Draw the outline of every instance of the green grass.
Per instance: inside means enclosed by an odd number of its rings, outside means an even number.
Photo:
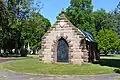
[[[39,59],[39,55],[27,55],[28,58],[34,58]]]
[[[120,68],[120,55],[112,54],[114,55],[101,56],[100,63],[99,64],[103,66],[113,67],[116,68]]]
[[[102,54],[101,59],[120,59],[120,55],[118,54],[108,54],[107,56],[103,55]]]
[[[97,64],[90,64],[80,65],[64,64],[46,64],[41,62],[37,59],[23,59],[25,60],[20,60],[12,62],[6,63],[8,64],[1,64],[0,67],[4,67],[2,68],[12,70],[14,71],[26,73],[41,74],[46,74],[61,75],[90,75],[103,74],[114,73],[113,70],[114,69],[109,67],[103,66],[101,66]]]

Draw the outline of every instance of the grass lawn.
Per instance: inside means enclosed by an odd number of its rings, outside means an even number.
[[[113,67],[116,68],[120,68],[120,55],[112,54],[114,55],[102,56],[101,55],[100,63],[99,64],[103,66]]]
[[[28,58],[34,58],[39,59],[39,55],[27,55]]]
[[[90,64],[80,65],[64,64],[46,64],[41,62],[37,59],[25,59],[23,60],[17,60],[19,61],[10,62],[6,64],[0,64],[0,67],[4,68],[2,69],[7,69],[19,72],[27,73],[42,74],[46,74],[61,75],[90,75],[103,74],[107,74],[114,73],[113,70],[114,69],[109,67],[103,66],[98,65],[100,64]]]
[[[120,54],[108,54],[106,57],[103,53],[103,55],[101,55],[101,59],[120,59]]]

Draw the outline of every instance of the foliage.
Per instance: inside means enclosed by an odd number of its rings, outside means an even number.
[[[32,49],[36,49],[40,48],[40,43],[41,39],[44,34],[49,28],[51,26],[49,20],[43,17],[40,13],[32,12],[31,15],[31,17],[27,20],[25,24],[27,26],[25,26],[23,31],[22,32],[22,36],[25,41],[26,45],[28,43],[30,43],[30,45]]]
[[[104,9],[98,10],[93,12],[92,0],[71,0],[70,5],[66,10],[65,15],[66,13],[66,16],[75,26],[81,30],[83,30],[93,34],[94,37],[96,37],[96,42],[97,40],[100,51],[104,51],[106,53],[110,51],[111,50],[117,50],[115,49],[119,50],[119,45],[120,41],[117,36],[115,32],[114,33],[116,25],[115,21],[116,21],[119,22],[118,20],[118,16],[114,15],[112,13],[108,12],[107,13]],[[116,16],[117,19],[115,20],[114,17],[115,16]],[[115,30],[119,30],[118,28]],[[112,36],[114,37],[111,37]]]
[[[99,49],[100,51],[104,51],[105,54],[112,50],[119,50],[120,48],[119,44],[120,46],[120,41],[117,34],[115,34],[117,33],[111,30],[103,29],[99,31],[97,37],[96,35],[96,40],[98,43]]]
[[[13,48],[17,49],[20,48],[22,43],[21,42],[21,37],[20,39],[21,35],[21,31],[17,24],[18,24],[23,21],[21,20],[25,20],[26,14],[28,14],[28,11],[26,7],[27,6],[26,1],[27,0],[3,0],[1,4],[2,4],[1,7],[0,14],[2,22],[1,25],[2,26],[1,31],[2,37],[0,37],[1,43],[2,43],[0,47],[4,49],[4,50],[9,49],[13,49]],[[10,50],[9,50],[10,52],[12,51]]]
[[[112,14],[115,25],[114,30],[115,28],[115,30],[118,34],[120,37],[120,1],[117,6],[117,8],[114,8],[116,9],[112,12],[111,16]]]
[[[80,65],[66,64],[47,64],[40,62],[36,59],[23,59],[25,60],[20,60],[13,62],[8,63],[6,64],[0,65],[1,66],[3,66],[3,68],[8,69],[19,72],[29,73],[40,74],[46,74],[61,75],[92,75],[103,74],[107,74],[114,73],[112,69],[113,68],[108,67],[104,67],[99,65],[93,64]],[[33,65],[35,66],[31,66],[31,64]],[[26,64],[27,62],[27,66]]]
[[[0,0],[0,48],[1,48],[5,49],[3,50],[12,49],[8,51],[10,51],[10,53],[13,48],[18,49],[23,48],[24,45],[30,44],[31,49],[39,49],[40,47],[41,42],[41,38],[44,34],[49,28],[50,27],[50,23],[48,19],[44,18],[40,13],[40,11],[43,6],[40,1],[40,4],[36,7],[32,7],[35,5],[34,0]],[[78,28],[85,31],[92,33],[96,39],[99,45],[99,49],[103,51],[109,50],[107,52],[113,49],[119,49],[119,45],[116,44],[120,42],[119,41],[114,32],[109,30],[113,30],[116,31],[119,35],[120,27],[120,7],[119,9],[120,2],[114,12],[109,13],[102,9],[93,12],[93,9],[92,0],[71,0],[70,5],[66,10],[65,14],[68,19]],[[109,41],[113,38],[109,36],[110,35],[115,35],[114,40],[113,42]],[[106,35],[106,31],[107,33],[108,35]],[[108,29],[107,31],[105,30]],[[103,36],[101,37],[98,36]],[[104,42],[102,43],[99,42]],[[107,45],[106,43],[107,41]]]
[[[71,0],[70,5],[66,10],[66,13],[65,13],[67,17],[73,24],[74,25],[78,28],[82,30],[87,31],[93,34],[94,36],[95,34],[95,26],[93,22],[92,11],[93,7],[92,4],[92,0]]]
[[[106,12],[104,9],[100,9],[102,10],[98,10],[92,13],[92,15],[94,18],[95,27],[97,32],[98,32],[102,29],[106,29],[113,30],[113,29],[115,25],[112,18],[113,18],[111,14]]]
[[[5,5],[4,2],[0,0],[0,47],[3,47],[4,42],[3,44],[3,42],[7,37],[8,36],[7,29],[9,29],[8,24],[7,26],[8,22],[8,13],[6,7],[5,9]]]
[[[16,45],[20,43],[20,38],[19,40],[20,35],[19,31],[16,29],[10,27],[9,25],[9,21],[10,17],[9,18],[10,15],[8,10],[4,2],[2,1],[0,1],[1,5],[0,10],[0,19],[1,17],[0,21],[1,19],[0,28],[0,47],[4,49],[11,49],[17,47],[15,46],[19,47],[21,45]]]
[[[15,50],[22,48],[23,48],[23,46],[28,44],[29,42],[32,49],[36,49],[40,48],[40,44],[41,38],[44,34],[49,28],[50,27],[50,23],[48,19],[44,18],[40,13],[41,12],[39,12],[42,7],[42,4],[40,7],[41,1],[40,4],[36,6],[38,7],[33,7],[34,4],[35,6],[34,0],[2,0],[4,1],[0,1],[0,21],[1,19],[0,28],[0,48],[4,49],[5,51],[8,50],[9,50],[11,54],[12,50],[13,49],[17,49]]]

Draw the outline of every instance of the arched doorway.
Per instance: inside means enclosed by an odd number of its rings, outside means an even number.
[[[68,62],[69,61],[68,57],[69,58],[68,54],[69,56],[69,47],[67,42],[64,38],[60,38],[58,41],[57,50],[57,62]]]

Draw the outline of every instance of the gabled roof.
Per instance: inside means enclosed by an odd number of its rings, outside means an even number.
[[[80,30],[77,28],[65,17],[64,12],[63,10],[62,12],[61,12],[59,17],[55,23],[48,31],[49,33],[50,29],[51,29],[55,27],[55,26],[59,24],[61,27],[65,27],[63,26],[67,23],[69,23],[69,25],[73,27],[77,32],[78,33],[82,34],[83,36],[84,37],[85,37],[87,41],[92,42],[96,42],[93,36],[89,33],[85,31]],[[45,35],[44,34],[44,36],[45,36]]]
[[[92,42],[96,42],[93,36],[89,33],[85,31],[80,30],[78,29],[79,32],[83,34],[82,35],[86,38],[87,41]]]

